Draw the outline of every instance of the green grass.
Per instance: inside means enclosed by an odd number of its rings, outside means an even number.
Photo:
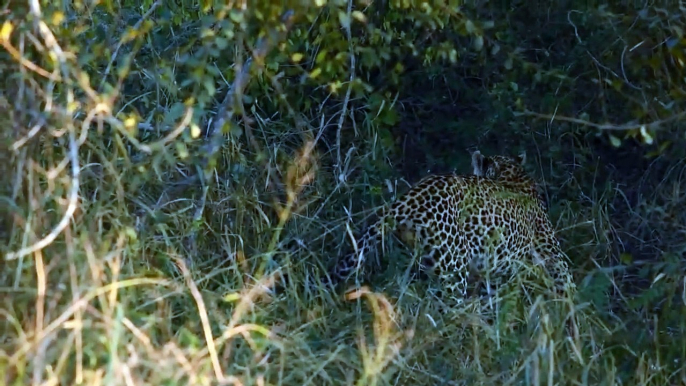
[[[279,213],[260,188],[270,179],[265,169],[247,167],[211,190],[195,253],[190,256],[184,243],[192,228],[192,187],[162,201],[158,185],[139,186],[123,184],[124,176],[136,173],[101,160],[100,177],[83,173],[81,201],[74,221],[57,239],[40,252],[3,262],[3,370],[8,384],[84,382],[88,384],[213,384],[218,378],[234,384],[381,384],[526,384],[661,385],[676,382],[681,364],[668,362],[679,358],[680,340],[670,340],[658,334],[650,338],[630,334],[659,325],[663,316],[644,321],[629,309],[621,296],[610,295],[615,279],[604,269],[575,272],[580,289],[577,299],[554,299],[532,274],[501,289],[491,301],[473,296],[460,306],[432,295],[436,283],[410,280],[404,252],[391,244],[382,268],[371,277],[373,285],[348,294],[309,290],[301,285],[337,254],[337,243],[347,243],[344,212],[332,205],[346,200],[322,193],[333,179],[323,171],[315,175],[292,173],[306,179],[292,205],[281,205]],[[37,242],[33,229],[55,223],[66,204],[58,200],[43,176],[27,172],[22,181],[28,196],[16,199],[20,209],[34,201],[46,203],[44,208],[17,212],[7,252]],[[563,211],[561,218],[575,228],[574,238],[601,237],[609,191],[596,193],[600,198],[583,210]],[[283,170],[319,170],[301,159],[284,159]],[[268,289],[284,270],[293,278],[282,292],[273,292]],[[130,203],[135,198],[154,209],[154,221]],[[69,179],[59,178],[52,182],[68,192]],[[95,140],[88,146],[105,154],[104,145]],[[683,302],[669,312],[683,315]],[[254,276],[265,267],[268,276]],[[587,246],[603,240],[586,240]],[[667,324],[679,323],[674,317]]]

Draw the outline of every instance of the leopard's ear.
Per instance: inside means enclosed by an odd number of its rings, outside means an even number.
[[[481,154],[479,150],[475,150],[472,154],[472,169],[473,175],[482,177],[485,176],[486,168],[486,162],[485,157]]]
[[[526,152],[522,152],[517,156],[515,157],[515,161],[521,165],[525,165],[526,161]]]

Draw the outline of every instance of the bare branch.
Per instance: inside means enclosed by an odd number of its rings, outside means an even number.
[[[61,220],[46,237],[28,247],[25,247],[15,252],[11,252],[6,255],[6,260],[11,260],[19,258],[43,249],[52,243],[70,223],[75,212],[78,206],[79,180],[80,167],[78,161],[78,150],[75,129],[72,125],[69,130],[69,158],[72,168],[71,189],[70,189],[68,205],[66,210]]]
[[[205,156],[200,167],[202,171],[199,175],[202,185],[202,191],[198,206],[195,211],[193,218],[193,223],[198,224],[203,214],[212,173],[207,167],[221,148],[224,138],[222,130],[224,124],[232,119],[234,114],[235,99],[239,99],[248,83],[250,70],[254,59],[262,62],[272,48],[285,38],[294,23],[294,10],[288,10],[280,17],[284,27],[281,31],[276,28],[258,41],[252,57],[245,62],[236,76],[233,84],[228,90],[220,106],[212,124],[208,128]],[[195,228],[189,236],[188,241],[192,249],[194,249],[197,230]]]
[[[273,31],[269,34],[258,41],[256,49],[253,52],[253,57],[249,58],[243,65],[220,105],[213,124],[208,133],[209,140],[207,162],[217,152],[223,143],[222,128],[226,122],[232,119],[233,115],[233,108],[236,97],[241,95],[248,83],[250,70],[254,59],[262,61],[276,44],[282,40],[290,29],[294,21],[294,12],[288,9],[280,19],[285,26],[285,31]]]
[[[124,43],[120,40],[111,56],[110,60],[105,70],[99,87],[102,88],[111,70],[115,60],[118,55],[119,50],[120,50]],[[149,18],[152,14],[163,2],[162,0],[158,0],[152,4],[148,10],[136,23],[132,28],[135,30],[139,30],[145,20]]]
[[[345,182],[346,176],[343,171],[343,161],[341,158],[341,142],[342,128],[347,112],[347,107],[350,99],[353,83],[355,79],[355,56],[352,44],[351,28],[352,18],[352,0],[348,0],[347,11],[347,15],[348,23],[345,27],[346,35],[349,47],[350,63],[350,77],[340,116],[338,123],[336,138],[336,144],[337,162],[336,166],[337,172],[337,179],[341,182]]]
[[[71,186],[68,198],[68,203],[67,208],[59,223],[51,230],[49,234],[37,242],[16,252],[10,252],[6,255],[6,259],[10,260],[19,258],[43,249],[52,243],[69,225],[78,206],[80,179],[79,181],[80,168],[78,157],[78,151],[79,147],[76,135],[76,128],[73,124],[69,123],[67,129],[69,137],[69,149],[67,157],[71,165]],[[45,42],[46,46],[58,60],[64,77],[69,76],[69,71],[67,67],[67,54],[63,51],[54,35],[47,25],[41,18],[42,17],[39,1],[33,0],[30,3],[31,12],[36,19],[37,26]],[[73,101],[74,93],[69,87],[66,94],[69,102]]]
[[[515,112],[514,116],[533,116],[539,118],[568,122],[596,128],[600,130],[611,131],[626,131],[639,129],[648,130],[654,130],[659,128],[659,127],[686,117],[686,111],[681,112],[666,118],[648,123],[636,123],[614,124],[609,123],[601,124],[577,118],[539,113],[528,110],[521,112]]]

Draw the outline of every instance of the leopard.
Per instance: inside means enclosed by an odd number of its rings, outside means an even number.
[[[484,156],[478,149],[471,153],[472,174],[462,175],[456,173],[434,174],[424,177],[380,212],[376,221],[369,226],[356,241],[354,251],[340,259],[320,281],[334,287],[362,272],[366,258],[388,233],[395,233],[404,244],[413,246],[421,253],[418,260],[420,272],[435,274],[443,284],[444,289],[460,302],[467,298],[468,282],[473,271],[505,282],[515,276],[523,261],[527,259],[543,266],[551,279],[557,293],[573,294],[576,288],[569,270],[569,258],[562,249],[547,211],[547,204],[536,181],[525,171],[526,153],[512,157],[503,155]]]

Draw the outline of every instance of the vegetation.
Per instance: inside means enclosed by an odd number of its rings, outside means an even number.
[[[219,2],[220,1],[4,1],[0,7],[0,128],[0,222],[0,294],[0,378],[5,384],[208,385],[411,385],[672,385],[686,383],[686,210],[686,141],[682,124],[686,114],[684,9],[673,5],[573,2],[500,2],[331,0]],[[429,172],[469,172],[469,150],[477,147],[485,154],[528,154],[529,168],[541,183],[561,241],[570,257],[579,292],[573,300],[552,298],[533,272],[500,289],[489,299],[473,296],[461,307],[435,295],[437,282],[411,279],[410,252],[391,239],[374,274],[345,294],[307,285],[350,246],[372,212]]]

